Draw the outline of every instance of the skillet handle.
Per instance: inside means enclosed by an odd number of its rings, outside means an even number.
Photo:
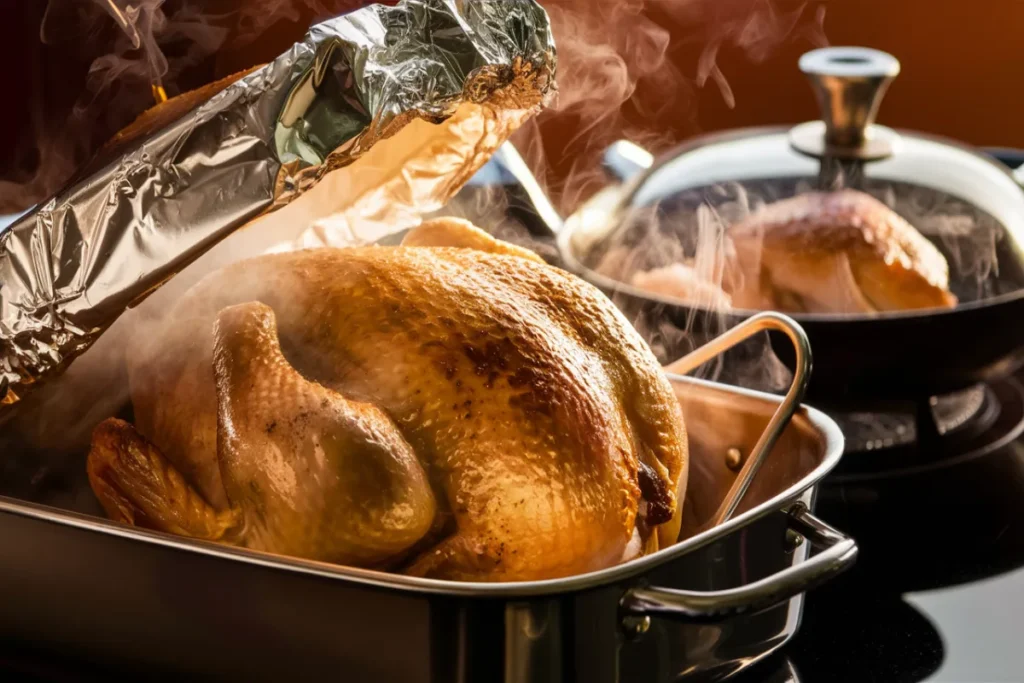
[[[563,226],[564,222],[531,170],[512,142],[507,141],[501,145],[479,174],[478,184],[493,184],[496,179],[508,187],[516,188],[517,192],[513,193],[523,195],[527,205],[535,212],[548,236],[557,236]]]
[[[741,587],[711,592],[689,591],[656,587],[638,587],[629,590],[620,601],[620,607],[625,613],[635,616],[660,616],[690,623],[716,623],[740,615],[753,615],[777,606],[796,596],[814,588],[851,567],[855,561],[858,549],[854,540],[814,517],[804,505],[799,503],[789,510],[788,528],[802,536],[820,552],[801,563],[787,568],[771,576]]]
[[[619,140],[607,148],[603,155],[603,165],[606,171],[620,182],[626,182],[650,168],[654,164],[654,159],[651,153],[639,146],[626,140]]]

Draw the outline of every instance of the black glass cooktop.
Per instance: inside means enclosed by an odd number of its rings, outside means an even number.
[[[869,584],[858,585],[855,581],[837,581],[832,588],[808,596],[801,631],[781,652],[732,680],[736,683],[1018,683],[1024,680],[1024,648],[1020,647],[1021,615],[1024,608],[1024,570],[1014,570],[986,580],[944,589],[888,595]]]
[[[880,451],[871,455],[877,468],[888,454],[894,458],[890,468],[868,473],[854,454],[847,454],[838,472],[821,487],[816,513],[857,540],[861,550],[856,568],[806,597],[804,618],[797,636],[777,656],[736,679],[741,683],[778,680],[811,683],[1017,683],[1024,680],[1024,493],[1024,438],[1020,435],[1024,408],[1020,378],[993,386],[1000,399],[999,416],[991,427],[954,449]]]

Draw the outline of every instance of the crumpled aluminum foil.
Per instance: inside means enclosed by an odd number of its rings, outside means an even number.
[[[376,142],[393,134],[414,119],[442,122],[462,103],[490,101],[496,96],[518,98],[515,106],[540,107],[554,92],[555,50],[547,15],[533,0],[405,0],[395,7],[376,5],[313,26],[302,42],[266,66],[173,100],[127,129],[63,191],[0,233],[0,404],[15,404],[30,386],[59,373],[125,311],[245,223],[296,198],[331,172],[354,162]],[[517,92],[506,92],[515,82],[530,84]]]

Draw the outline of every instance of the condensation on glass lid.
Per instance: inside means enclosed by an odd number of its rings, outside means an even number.
[[[699,278],[719,285],[725,260],[731,257],[728,229],[769,204],[816,190],[816,178],[804,176],[742,182],[727,182],[685,189],[665,196],[653,204],[629,206],[618,214],[619,223],[609,228],[576,256],[583,266],[618,282],[635,284],[635,274],[681,264],[694,271]],[[863,189],[899,214],[939,249],[949,265],[950,289],[961,302],[978,301],[1024,288],[1024,279],[1018,245],[998,219],[969,202],[954,195],[906,183],[865,179]],[[571,247],[584,246],[575,241]]]

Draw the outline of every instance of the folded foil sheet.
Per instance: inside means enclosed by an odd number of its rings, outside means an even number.
[[[433,123],[445,121],[466,103],[497,101],[497,107],[537,109],[554,93],[555,50],[546,12],[531,0],[405,0],[394,7],[375,5],[313,26],[302,42],[269,64],[177,98],[143,116],[120,135],[60,193],[0,233],[0,404],[15,404],[31,386],[59,373],[122,314],[241,226],[282,207],[366,154],[371,147],[418,119]],[[450,194],[473,174],[450,166],[436,172],[457,176],[440,189]],[[416,171],[436,187],[439,181],[421,168]]]

